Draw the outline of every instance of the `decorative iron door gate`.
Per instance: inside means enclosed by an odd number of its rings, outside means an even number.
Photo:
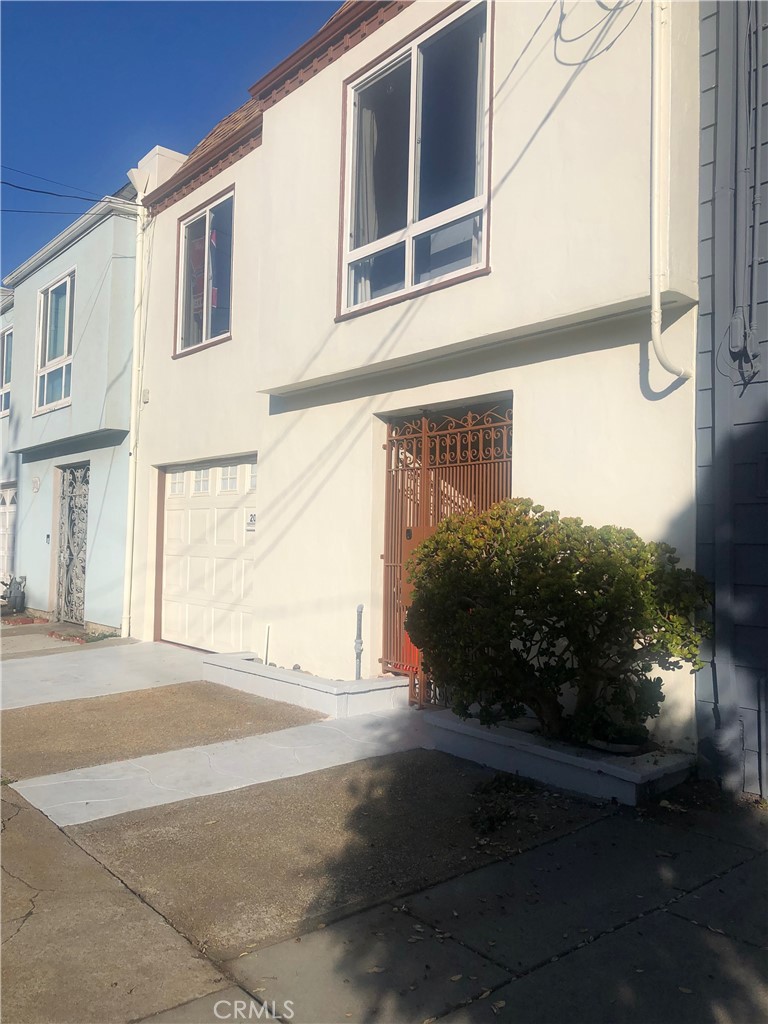
[[[65,467],[61,471],[61,491],[57,585],[57,613],[60,620],[81,624],[85,621],[84,599],[88,502],[90,469],[89,464]]]
[[[413,549],[434,531],[439,522],[451,514],[471,509],[483,510],[511,495],[512,445],[512,397],[497,404],[431,413],[390,424],[388,429],[384,568],[384,634],[382,663],[385,670],[409,675],[413,681],[419,667],[419,654],[405,631],[404,622],[410,594],[404,566]]]

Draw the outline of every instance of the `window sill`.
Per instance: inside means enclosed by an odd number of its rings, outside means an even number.
[[[491,271],[490,265],[469,270],[465,273],[415,287],[397,294],[360,307],[355,307],[338,313],[334,319],[334,323],[341,323],[390,306],[406,301],[477,278],[489,275]]]
[[[232,334],[230,333],[213,339],[206,342],[183,349],[175,351],[172,356],[173,359],[182,358],[204,350],[209,349],[226,342],[232,340]]]
[[[50,412],[69,407],[72,405],[71,398],[48,405],[38,409],[33,412],[32,417],[33,418],[50,413]]]

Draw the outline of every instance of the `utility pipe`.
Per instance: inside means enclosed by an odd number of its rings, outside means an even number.
[[[754,113],[755,119],[755,159],[753,199],[753,223],[750,310],[749,337],[749,356],[755,363],[759,358],[759,347],[757,343],[758,323],[758,283],[761,210],[761,183],[763,134],[762,129],[763,89],[763,47],[762,43],[764,8],[763,0],[755,0],[755,76],[756,80]]]
[[[132,176],[133,172],[128,172],[137,190],[138,213],[136,223],[133,335],[129,434],[129,450],[127,516],[124,574],[123,607],[121,626],[121,637],[129,637],[131,630],[131,613],[136,506],[138,415],[141,368],[141,327],[145,276],[144,263],[144,237],[149,213],[142,204],[143,193]]]
[[[363,649],[362,630],[362,623],[364,604],[358,604],[356,611],[356,637],[354,646],[355,654],[355,680],[361,680],[361,658]]]
[[[651,0],[652,21],[651,32],[651,168],[650,197],[650,250],[651,326],[651,342],[657,360],[667,372],[680,379],[691,379],[691,371],[679,367],[669,359],[662,343],[662,317],[661,286],[662,268],[661,237],[662,233],[661,184],[663,92],[663,42],[662,37],[666,4],[660,0]]]

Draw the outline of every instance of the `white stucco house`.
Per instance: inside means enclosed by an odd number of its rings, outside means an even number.
[[[403,560],[442,515],[518,494],[595,524],[614,523],[676,545],[686,565],[695,557],[694,369],[697,295],[698,12],[693,4],[567,4],[352,0],[302,47],[250,88],[250,98],[152,186],[132,175],[148,212],[142,241],[144,277],[140,362],[137,368],[136,480],[130,632],[141,639],[161,639],[218,652],[250,651],[261,658],[333,678],[351,678],[358,606],[364,605],[362,673],[408,672],[415,655],[403,631]],[[695,743],[693,678],[682,674],[670,681],[660,730],[685,746]]]

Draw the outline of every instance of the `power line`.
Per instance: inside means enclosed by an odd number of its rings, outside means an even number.
[[[9,182],[4,180],[0,180],[0,185],[28,192],[69,199],[83,201],[93,205],[94,200],[89,197],[60,193],[46,190],[37,189]],[[131,202],[117,197],[107,197],[119,202],[128,203]],[[130,205],[138,205],[133,203]]]
[[[61,215],[81,217],[91,216],[98,217],[104,217],[104,211],[88,212],[83,213],[81,210],[74,211],[70,211],[23,209],[1,208],[0,213],[11,213],[38,214],[47,215]]]
[[[11,171],[22,175],[62,186],[80,191],[89,193],[99,199],[100,195],[80,186],[75,186],[28,172],[6,165],[0,164],[2,169]]]

